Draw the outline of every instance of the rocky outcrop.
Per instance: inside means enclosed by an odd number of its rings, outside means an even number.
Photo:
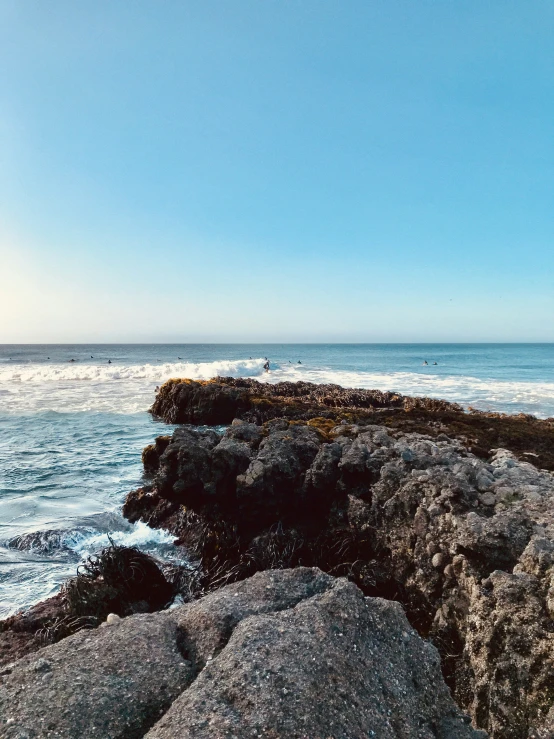
[[[412,630],[399,604],[365,597],[358,588],[342,579],[336,580],[316,570],[298,568],[292,571],[268,571],[220,590],[196,602],[157,614],[110,618],[101,628],[80,632],[15,663],[0,674],[0,738],[39,739],[43,737],[117,739],[188,737],[199,739],[254,736],[283,737],[332,737],[336,739],[359,739],[373,736],[382,739],[475,739],[482,736],[456,708],[441,677],[438,653]]]
[[[460,706],[469,711],[476,724],[498,739],[548,736],[549,709],[554,703],[554,476],[499,449],[486,461],[469,452],[461,442],[442,434],[431,436],[370,424],[341,424],[329,429],[316,420],[305,423],[280,419],[259,426],[236,420],[223,434],[188,427],[177,429],[159,459],[151,483],[128,497],[124,513],[133,520],[141,517],[152,525],[168,527],[201,560],[205,588],[271,567],[317,565],[326,571],[347,576],[366,593],[402,601],[413,626],[436,644],[441,654],[443,671]]]
[[[458,404],[436,399],[403,396],[397,393],[345,388],[335,385],[300,382],[262,383],[255,380],[218,377],[210,381],[170,380],[160,387],[150,412],[167,422],[203,425],[230,424],[234,417],[260,424],[275,418],[318,422],[320,427],[327,430],[341,421],[372,423],[407,432],[425,433],[434,436],[443,433],[461,440],[468,449],[481,458],[488,458],[494,448],[506,448],[525,461],[531,461],[540,468],[554,470],[554,418],[543,420],[526,414],[510,415],[470,410],[466,412]],[[168,437],[160,437],[159,441],[144,452],[155,465]]]
[[[459,408],[459,406],[445,402],[407,398],[395,393],[372,390],[346,389],[336,385],[301,382],[262,383],[255,380],[217,377],[209,381],[196,381],[185,379],[171,379],[161,386],[151,409],[152,413],[171,423],[187,423],[212,425],[229,423],[235,418],[249,417],[258,420],[284,416],[298,418],[313,410],[332,409],[352,409],[401,408],[428,403],[441,408]]]

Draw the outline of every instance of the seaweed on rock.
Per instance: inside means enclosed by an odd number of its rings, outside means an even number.
[[[98,555],[89,557],[86,563],[80,567],[77,576],[66,583],[62,589],[62,593],[68,615],[75,618],[84,617],[101,623],[110,612],[122,616],[138,612],[152,612],[166,607],[174,597],[173,587],[164,576],[157,562],[150,556],[132,547],[123,547],[112,543]]]

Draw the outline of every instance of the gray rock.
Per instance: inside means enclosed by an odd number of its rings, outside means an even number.
[[[184,659],[177,646],[177,625],[166,613],[131,616],[109,627],[80,632],[15,663],[10,673],[0,677],[0,738],[7,739],[24,736],[34,739],[49,737],[100,739],[142,736],[168,708],[172,702],[192,680],[194,673],[190,663]],[[48,682],[38,678],[48,674]]]
[[[208,659],[214,656],[228,640],[236,625],[250,615],[281,611],[293,607],[303,600],[324,592],[333,586],[334,578],[316,569],[299,567],[294,569],[258,573],[248,579],[220,589],[197,601],[172,611],[172,616],[179,625],[181,649],[199,670],[203,667]]]
[[[412,631],[399,604],[378,599],[366,599],[354,585],[341,579],[325,592],[302,601],[295,607],[281,612],[252,616],[241,621],[225,646],[147,735],[147,739],[208,739],[255,736],[286,737],[329,737],[351,739],[373,736],[382,739],[459,739],[485,735],[470,728],[468,719],[457,710],[441,677],[438,653]]]
[[[471,729],[468,718],[459,713],[441,677],[438,653],[412,630],[399,604],[365,597],[352,583],[326,575],[315,569],[299,568],[286,571],[267,571],[168,612],[127,617],[105,628],[81,632],[16,663],[0,679],[0,735],[1,739],[57,737],[61,739],[121,739],[191,737],[247,737],[259,734],[274,737],[349,737],[472,739],[484,735]]]

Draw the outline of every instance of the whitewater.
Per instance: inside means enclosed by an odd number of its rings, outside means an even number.
[[[108,544],[108,533],[115,542],[136,546],[165,560],[184,562],[182,552],[173,546],[169,534],[126,522],[118,512],[127,492],[142,484],[141,449],[158,435],[173,429],[155,420],[147,412],[158,386],[171,377],[206,379],[216,376],[249,377],[265,382],[302,381],[395,391],[407,395],[438,397],[461,403],[464,407],[513,413],[526,412],[543,418],[554,416],[554,345],[436,345],[150,345],[0,346],[0,618],[56,592],[84,559]],[[267,358],[270,362],[270,373],[263,370]]]

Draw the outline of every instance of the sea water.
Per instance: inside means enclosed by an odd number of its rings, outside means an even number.
[[[554,416],[554,344],[486,345],[407,344],[331,345],[216,345],[30,345],[26,346],[0,345],[0,618],[56,592],[63,581],[74,574],[80,562],[109,543],[108,534],[117,543],[137,546],[163,559],[180,561],[181,555],[167,532],[150,530],[145,524],[130,525],[119,513],[125,494],[141,484],[141,449],[158,435],[173,430],[147,414],[157,385],[174,376],[207,379],[217,375],[255,378],[263,381],[300,380],[439,397],[479,409],[530,413],[542,417]],[[263,370],[267,358],[270,362],[270,373]]]

